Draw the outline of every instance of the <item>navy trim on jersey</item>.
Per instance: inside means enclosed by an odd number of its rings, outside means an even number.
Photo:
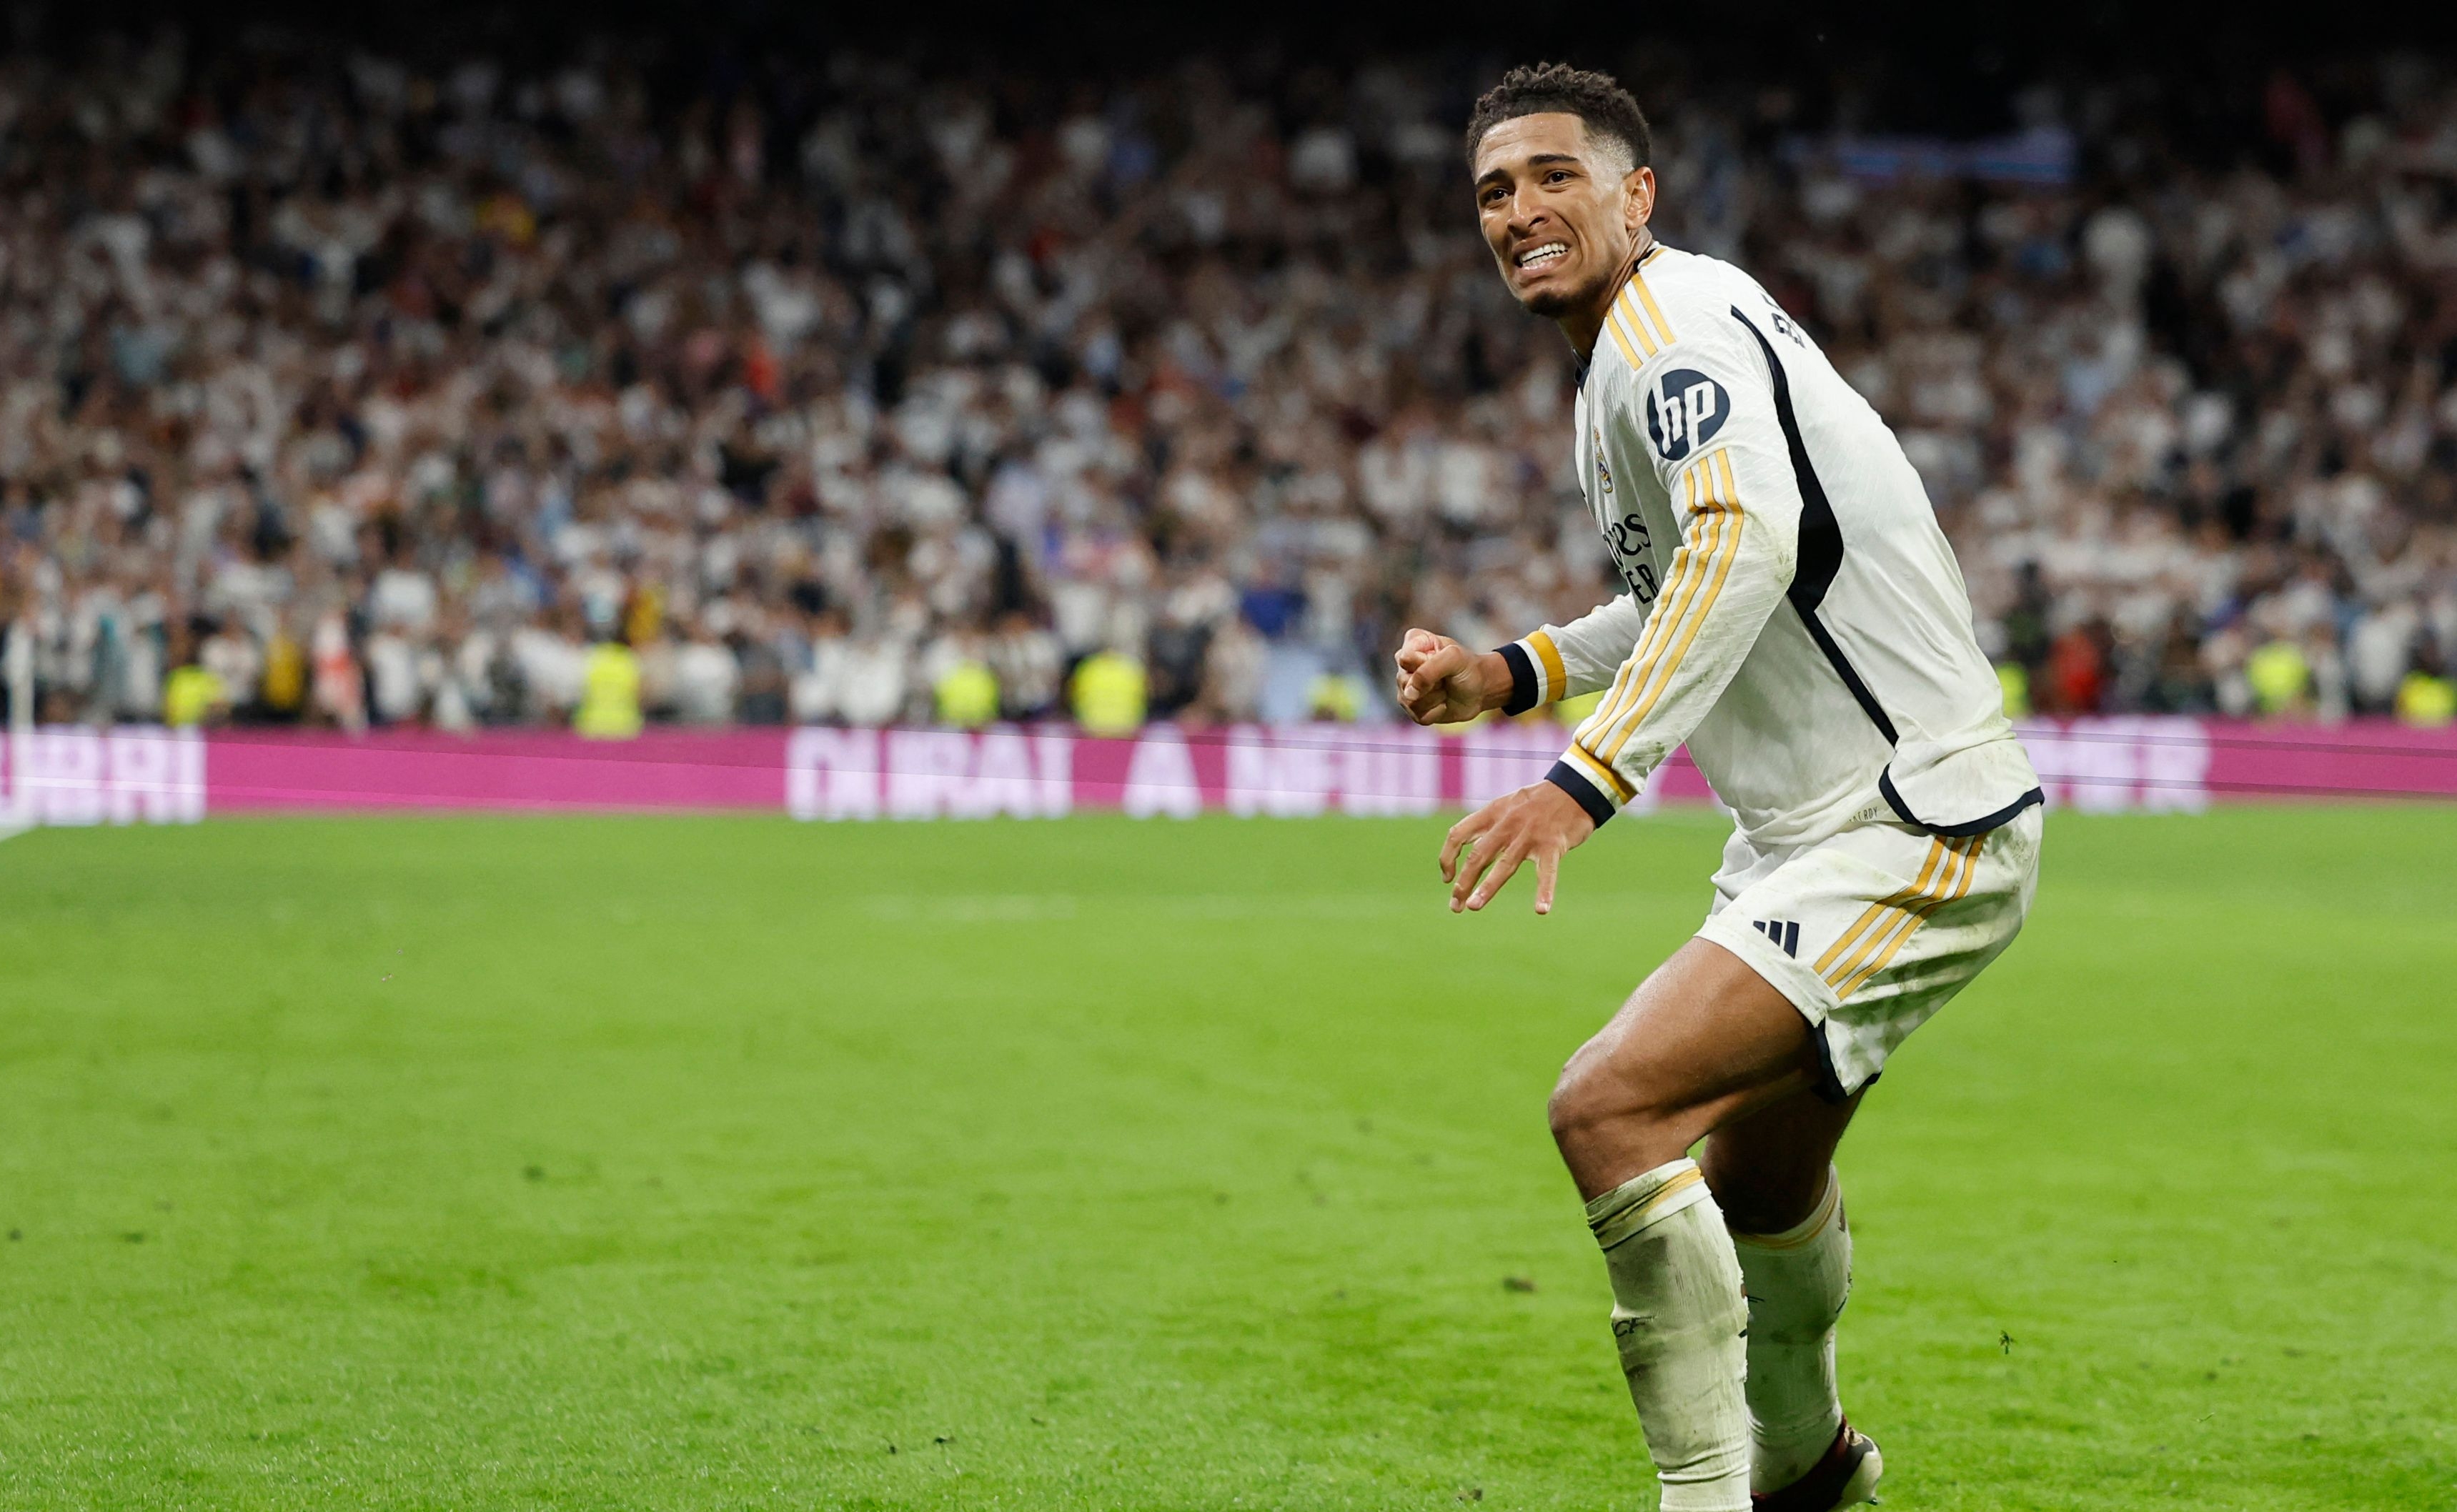
[[[1736,305],[1729,311],[1757,342],[1768,364],[1775,406],[1803,504],[1798,539],[1796,570],[1786,595],[1806,619],[1819,607],[1841,565],[1844,548],[1837,518],[1811,463],[1798,426],[1786,371],[1771,344]],[[1840,655],[1829,648],[1828,657]]]
[[[1613,818],[1617,810],[1605,796],[1599,792],[1585,777],[1566,762],[1557,760],[1547,774],[1545,780],[1559,788],[1579,802],[1599,829]]]
[[[1540,700],[1541,681],[1532,660],[1523,645],[1514,641],[1497,650],[1511,670],[1513,686],[1511,695],[1501,712],[1508,715],[1516,715],[1533,710]]]
[[[1804,626],[1864,712],[1871,720],[1890,747],[1899,743],[1898,732],[1856,670],[1835,642],[1814,611],[1802,611],[1801,615]]]
[[[1955,824],[1933,823],[1914,815],[1892,783],[1889,769],[1881,772],[1878,785],[1882,797],[1898,817],[1935,835],[1952,838],[1965,838],[1988,833],[2009,821],[2032,805],[2044,803],[2043,789],[2034,787],[2002,809],[1975,820]]]
[[[1844,546],[1837,518],[1812,465],[1799,428],[1785,368],[1770,342],[1736,305],[1729,312],[1754,338],[1768,364],[1774,403],[1803,504],[1795,574],[1786,593],[1810,636],[1857,702],[1890,746],[1899,743],[1898,731],[1816,612],[1842,564]]]
[[[1729,312],[1755,339],[1768,363],[1778,421],[1785,436],[1803,506],[1796,574],[1787,593],[1809,635],[1890,747],[1900,744],[1897,729],[1816,612],[1841,565],[1844,548],[1836,516],[1810,462],[1797,424],[1786,372],[1771,343],[1736,305]],[[2032,804],[2044,802],[2043,792],[2036,787],[1995,814],[1961,824],[1940,824],[1916,817],[1891,782],[1889,766],[1879,774],[1880,796],[1901,819],[1935,835],[1961,838],[1986,833],[2005,823]]]

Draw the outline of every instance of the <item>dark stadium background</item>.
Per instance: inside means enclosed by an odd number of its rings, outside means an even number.
[[[2456,442],[2443,433],[2378,490],[2415,540],[2347,544],[2362,500],[2311,503],[2367,470],[2341,440],[2312,441],[2349,395],[2298,378],[2312,304],[2385,274],[2405,303],[2360,355],[2362,383],[2386,421],[2418,403],[2408,372],[2454,366],[2448,293],[2402,253],[2293,264],[2293,288],[2263,287],[2262,333],[2224,309],[2224,274],[2248,253],[2183,254],[2179,217],[2191,196],[2248,176],[2328,195],[2343,134],[2428,108],[2429,46],[2450,23],[2359,7],[2334,9],[2317,37],[2308,12],[2255,8],[1774,6],[1598,10],[1565,6],[1275,6],[1215,12],[1128,6],[992,10],[926,23],[876,8],[445,6],[356,12],[343,19],[309,6],[23,8],[10,18],[19,56],[84,68],[87,90],[176,34],[193,84],[180,110],[239,107],[248,91],[279,74],[348,113],[361,90],[351,58],[390,57],[444,79],[459,58],[497,60],[496,95],[485,109],[517,134],[534,117],[547,160],[588,162],[588,129],[505,92],[581,60],[584,71],[612,69],[642,92],[650,140],[754,135],[758,182],[732,184],[727,215],[770,197],[764,245],[833,280],[840,302],[883,280],[898,285],[898,311],[871,316],[855,351],[816,379],[784,379],[794,398],[857,389],[893,409],[910,388],[971,364],[1023,363],[1056,393],[1070,388],[1106,402],[1116,374],[1085,375],[1082,333],[1026,332],[1014,317],[981,363],[934,349],[964,303],[996,311],[991,227],[972,246],[929,240],[933,266],[886,270],[847,241],[847,183],[925,229],[949,188],[921,119],[939,101],[985,101],[989,136],[1027,146],[1026,176],[1046,173],[1052,132],[1069,119],[1150,115],[1109,147],[1147,155],[1113,163],[1059,240],[1116,234],[1107,222],[1131,214],[1163,279],[1180,280],[1155,297],[1105,289],[1144,383],[1185,279],[1208,260],[1250,300],[1282,280],[1291,257],[1337,269],[1346,259],[1355,288],[1399,273],[1411,238],[1438,228],[1455,255],[1464,231],[1434,208],[1456,171],[1440,159],[1444,125],[1504,61],[1558,55],[1620,72],[1657,109],[1673,180],[1664,218],[1676,237],[1711,186],[1678,182],[1680,169],[1708,164],[1765,204],[1724,218],[1750,227],[1734,245],[1855,373],[1873,363],[1879,406],[1913,428],[1914,452],[1972,572],[1988,648],[2013,683],[2017,714],[2388,714],[2406,671],[2446,684],[2450,613],[2433,610],[2432,538],[2457,506],[2446,497]],[[1170,468],[1189,453],[1170,425],[1113,418],[1122,441],[1141,427],[1147,465],[1121,483],[1127,528],[1157,546],[1158,585],[1116,587],[1145,601],[1143,628],[1117,631],[1148,667],[1145,702],[1202,721],[1317,712],[1388,716],[1374,670],[1402,624],[1469,634],[1515,632],[1514,615],[1566,616],[1609,589],[1599,556],[1578,546],[1577,504],[1549,474],[1559,419],[1530,421],[1485,464],[1524,477],[1496,482],[1482,519],[1371,518],[1349,499],[1376,560],[1334,566],[1347,607],[1324,606],[1303,580],[1324,552],[1273,543],[1247,502],[1246,516],[1187,548],[1172,521]],[[1932,422],[1912,405],[1914,326],[1929,346],[1977,321],[1987,300],[2032,300],[2031,315],[1992,314],[1982,360],[2000,366],[2024,321],[2069,317],[2107,277],[2088,240],[2102,207],[2156,209],[2159,229],[2134,254],[2140,355],[2110,362],[2120,376],[2164,364],[2190,391],[2158,401],[2179,424],[2205,402],[2233,411],[2214,445],[2171,436],[2138,478],[2090,476],[2095,463],[2065,464],[2079,493],[2112,503],[2119,533],[2140,525],[2156,553],[2236,551],[2240,590],[2213,589],[2162,618],[2155,608],[2110,608],[2121,590],[2073,585],[2030,547],[2004,545],[2003,508],[1987,496],[2019,470],[2002,370],[1991,370],[1995,415]],[[478,526],[403,498],[378,504],[374,542],[340,570],[349,651],[375,725],[565,723],[568,690],[546,697],[503,648],[516,616],[472,609],[467,549]],[[921,624],[895,623],[889,637],[907,644],[893,718],[974,723],[933,686],[954,663],[987,657],[1007,715],[1066,713],[1070,697],[1051,686],[1113,637],[1083,624],[1055,625],[1058,577],[1080,576],[984,499],[1004,461],[1024,456],[1049,424],[1024,419],[948,468],[973,520],[957,545],[996,552],[987,580],[950,590]],[[488,539],[485,549],[541,577],[538,632],[562,638],[566,661],[620,627],[640,649],[699,636],[726,645],[737,675],[732,716],[771,724],[786,717],[879,722],[782,693],[827,636],[870,635],[886,592],[831,591],[809,565],[761,565],[741,611],[703,614],[670,569],[617,559],[620,606],[575,611],[573,575],[542,561],[544,539]],[[134,605],[144,569],[103,567],[123,601],[100,650],[67,644],[85,632],[55,625],[44,633],[42,718],[143,722],[156,711],[152,690],[190,656],[260,680],[267,652],[301,662],[319,613],[296,587],[286,604],[234,614],[187,550],[173,551],[172,591]],[[1202,58],[1221,88],[1261,104],[1264,131],[1283,155],[1313,126],[1363,126],[1334,176],[1285,203],[1288,225],[1248,228],[1209,252],[1159,209],[1147,180],[1197,146],[1168,108],[1169,80]],[[1410,431],[1397,399],[1346,405],[1335,445],[1438,443],[1462,429],[1469,407],[1510,390],[1523,376],[1554,385],[1561,366],[1544,338],[1470,282],[1436,295],[1434,325],[1394,357],[1401,397],[1414,386],[1433,399],[1434,432]],[[1930,311],[1907,326],[1840,296],[1796,238],[1809,180],[1863,184],[1866,199],[1819,235],[1881,236],[1894,204],[1915,210],[1957,243],[1903,259],[1879,300],[1920,290],[1965,308]],[[386,284],[406,256],[482,259],[488,231],[423,241],[396,218],[383,243],[358,252],[350,314],[265,306],[251,330],[296,330],[329,350],[354,324],[381,342]],[[255,172],[225,236],[249,274],[304,292],[321,276],[271,221],[339,185],[284,184]],[[1319,640],[1322,674],[1344,680],[1310,698],[1207,695],[1214,641]],[[158,368],[160,321],[131,321],[123,307],[93,310],[74,337],[54,332],[55,393],[82,405],[111,364],[144,359]],[[563,341],[594,344],[586,381],[621,387],[646,361],[672,377],[676,332],[627,345],[620,329],[635,291],[620,279],[573,305]],[[727,441],[721,482],[741,500],[722,532],[745,533],[789,510],[814,543],[838,532],[773,485],[790,443],[739,455]],[[308,506],[295,478],[251,464],[239,480],[254,494],[258,555],[294,571]],[[16,193],[46,188],[29,174],[87,174],[88,182],[54,186],[50,225],[86,215],[77,198],[137,165],[86,155],[46,117],[52,156],[31,159],[19,131]],[[1210,467],[1232,489],[1280,487],[1287,472],[1322,465],[1254,447],[1270,425],[1214,405],[1204,420],[1239,449]],[[444,604],[446,630],[378,633],[394,618],[372,581],[398,557],[430,581],[462,581]],[[1359,72],[1399,62],[1412,129],[1432,134],[1434,157],[1403,163],[1371,121],[1379,107]],[[299,690],[220,689],[229,716],[243,726],[352,722]],[[190,469],[140,458],[131,529],[155,534],[184,509]],[[110,469],[90,463],[14,479],[13,535],[38,555],[49,496]],[[696,418],[736,383],[751,345],[737,308],[711,315],[716,383],[681,403]],[[808,166],[813,125],[848,106],[862,126],[835,179]],[[1373,229],[1366,245],[1332,249],[1299,223],[1315,209],[1353,197]],[[2245,462],[2281,395],[2318,460]],[[1559,536],[1519,586],[1489,590],[1479,575],[1513,538]],[[2058,424],[2081,439],[2142,400],[2134,388],[2069,403]],[[666,695],[663,652],[650,652],[649,719],[707,720],[727,711]],[[2013,143],[2012,166],[1949,170],[1932,181],[1920,155]],[[687,224],[707,209],[703,189],[677,181],[673,158],[655,191]],[[2353,644],[2366,612],[2406,592],[2423,614]],[[855,524],[857,553],[905,549],[902,527]],[[2019,182],[2044,132],[2054,185],[2031,197]],[[2412,590],[2381,587],[2364,551],[2426,580]],[[478,491],[495,458],[463,455],[453,487]],[[409,134],[433,163],[447,99]],[[26,549],[7,570],[5,592],[23,602],[32,557]],[[144,673],[122,698],[105,692],[132,653]],[[2050,217],[2013,236],[1988,228],[1991,216]],[[454,169],[460,193],[491,192],[482,167]],[[2365,184],[2398,177],[2377,153],[2354,172]],[[752,271],[753,249],[734,230],[730,277]],[[193,338],[170,342],[176,360],[211,370]],[[1692,123],[1713,138],[1706,157],[1681,156]],[[145,382],[116,392],[131,416],[149,404]],[[1869,154],[1902,156],[1910,171],[1869,174]],[[2406,182],[2427,203],[2437,181],[2419,166]],[[537,400],[514,400],[513,429],[530,427]],[[613,200],[591,207],[589,235],[604,234]],[[525,692],[493,699],[478,683],[522,682]],[[588,474],[526,453],[518,466]],[[1348,636],[1305,618],[1352,615]],[[2011,265],[2036,253],[2061,264],[2049,271]],[[470,683],[449,712],[438,685]],[[827,345],[842,320],[822,321],[813,341]],[[1173,585],[1200,608],[1168,610]]]

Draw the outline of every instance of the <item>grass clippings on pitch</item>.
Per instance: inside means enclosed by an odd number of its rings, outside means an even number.
[[[755,819],[263,821],[28,835],[0,852],[0,1502],[11,1508],[1449,1507],[1652,1508],[1654,1491],[1604,1325],[1605,1281],[1541,1119],[1554,1068],[1697,920],[1721,831],[1700,811],[1619,822],[1569,863],[1557,914],[1532,918],[1523,882],[1488,917],[1449,917],[1433,866],[1439,820],[818,826]],[[1889,1509],[2457,1507],[2457,808],[2320,808],[2051,820],[2044,889],[2029,934],[1900,1056],[1843,1153],[1861,1265],[1842,1346],[1848,1406],[1888,1451]]]

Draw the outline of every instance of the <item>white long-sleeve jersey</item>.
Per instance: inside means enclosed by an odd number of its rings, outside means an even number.
[[[1854,822],[1891,817],[1951,837],[1992,830],[2041,797],[2037,779],[2003,712],[2000,683],[1975,642],[1966,585],[1916,472],[1889,427],[1753,279],[1726,262],[1661,246],[1648,251],[1617,299],[1580,386],[1576,411],[1579,479],[1627,590],[1571,624],[1546,627],[1503,649],[1517,683],[1511,712],[1601,689],[1609,692],[1579,728],[1550,777],[1602,823],[1684,742],[1746,837],[1763,847],[1814,842]]]

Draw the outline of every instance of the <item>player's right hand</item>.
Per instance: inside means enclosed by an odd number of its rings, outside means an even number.
[[[1508,673],[1498,654],[1474,652],[1459,642],[1419,628],[1408,630],[1394,658],[1397,668],[1397,698],[1404,711],[1419,725],[1460,724],[1506,701]],[[1495,665],[1499,665],[1504,697],[1495,698],[1492,684]]]

